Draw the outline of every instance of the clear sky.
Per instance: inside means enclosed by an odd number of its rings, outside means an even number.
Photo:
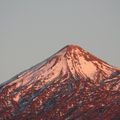
[[[120,0],[0,0],[0,83],[9,79],[18,73],[38,63],[51,55],[63,47],[68,44],[76,44],[87,50],[95,55],[100,58],[115,66],[120,67]]]

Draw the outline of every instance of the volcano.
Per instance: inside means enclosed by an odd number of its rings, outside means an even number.
[[[34,66],[29,69],[22,72],[9,80],[5,82],[0,85],[0,120],[120,120],[120,69],[112,66],[100,59],[91,54],[82,48],[78,46],[74,45],[68,45],[47,59],[40,63]]]

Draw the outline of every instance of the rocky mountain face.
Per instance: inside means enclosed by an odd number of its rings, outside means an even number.
[[[44,61],[25,71],[17,75],[8,81],[0,85],[0,120],[120,120],[120,69],[114,67],[103,61],[81,48],[77,46],[73,45],[68,45],[49,58]]]

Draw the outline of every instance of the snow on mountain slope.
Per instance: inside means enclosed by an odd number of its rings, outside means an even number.
[[[117,116],[120,118],[119,114],[120,106],[115,104],[114,102],[117,101],[119,102],[120,96],[119,91],[120,93],[120,70],[112,66],[96,57],[92,55],[88,52],[78,46],[74,45],[68,45],[49,58],[44,61],[25,71],[17,75],[10,80],[0,85],[0,120],[25,120],[29,119],[34,120],[56,120],[73,119],[84,120],[82,119],[89,120],[99,120],[103,119],[108,120],[115,120],[111,118],[118,119],[113,116]],[[103,113],[100,113],[101,117],[100,115],[98,118],[99,112],[94,111],[100,108],[107,106],[111,107]],[[116,108],[116,112],[112,115],[110,111]],[[113,102],[113,106],[109,106],[109,102],[110,104],[112,100]],[[111,97],[112,93],[114,95]]]

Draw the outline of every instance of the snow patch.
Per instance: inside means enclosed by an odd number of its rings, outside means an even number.
[[[79,59],[81,68],[81,71],[87,76],[92,79],[93,79],[94,76],[97,70],[95,65],[91,62],[90,61],[86,61],[84,57],[80,57]]]
[[[13,99],[14,101],[18,102],[20,98],[21,93],[19,93],[21,92],[17,93]]]

